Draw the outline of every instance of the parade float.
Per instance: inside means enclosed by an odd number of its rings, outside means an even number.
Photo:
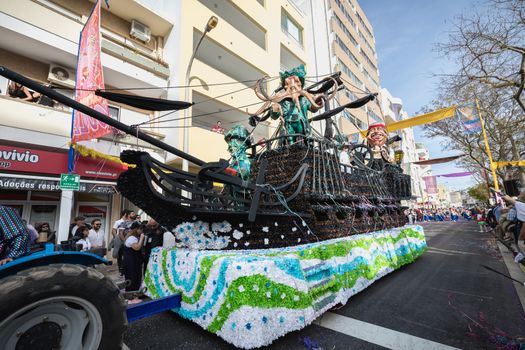
[[[346,108],[358,108],[375,99],[373,94],[339,107],[330,108],[330,101],[343,85],[337,73],[306,88],[304,66],[281,73],[281,85],[271,94],[266,91],[264,77],[254,85],[255,94],[265,103],[248,119],[253,128],[265,120],[273,119],[277,125],[275,134],[266,140],[253,144],[246,126],[236,125],[225,134],[225,146],[231,154],[231,159],[206,162],[153,138],[136,127],[128,126],[4,68],[3,75],[120,130],[146,141],[194,164],[199,172],[192,173],[161,163],[147,153],[127,150],[121,154],[121,161],[133,165],[118,178],[119,192],[173,232],[176,242],[174,248],[153,250],[144,281],[148,295],[154,299],[180,293],[182,297],[181,307],[173,311],[240,348],[254,348],[269,344],[282,335],[305,327],[333,306],[346,303],[348,299],[385,275],[414,260],[426,250],[426,240],[421,226],[408,226],[400,201],[411,197],[410,179],[391,159],[389,145],[398,139],[390,138],[383,124],[370,125],[364,142],[350,146],[349,164],[341,164],[338,157],[346,138],[338,133],[333,137],[332,117]],[[133,105],[147,104],[149,110],[159,105],[173,109],[187,108],[189,104],[143,98],[101,91],[97,95]],[[311,121],[326,122],[324,136],[311,127]],[[322,113],[310,116],[322,108]]]

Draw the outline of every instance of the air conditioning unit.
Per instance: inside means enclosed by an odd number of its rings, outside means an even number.
[[[48,76],[48,81],[49,81],[55,84],[71,88],[75,88],[75,73],[70,69],[55,65],[50,65]]]
[[[130,36],[138,40],[146,43],[150,41],[151,37],[151,31],[149,27],[142,23],[135,20],[132,20],[131,25]]]

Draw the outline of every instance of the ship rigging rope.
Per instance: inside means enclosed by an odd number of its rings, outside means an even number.
[[[260,80],[260,78],[256,79],[253,79],[241,81],[235,81],[214,83],[210,83],[191,85],[180,85],[161,87],[129,87],[115,88],[93,89],[83,89],[79,88],[61,87],[53,86],[50,88],[57,90],[80,91],[90,91],[95,92],[96,90],[105,91],[110,91],[143,90],[161,90],[168,89],[189,88],[200,87],[219,86],[239,84],[243,84],[252,82],[256,82]],[[330,76],[334,73],[330,73],[322,75],[315,75],[304,77],[307,78],[318,78],[323,77]],[[280,78],[280,76],[275,76],[268,78],[272,80],[275,79]]]
[[[175,118],[171,119],[164,120],[153,122],[156,123],[162,123],[187,119],[199,118],[202,117],[216,114],[223,113],[257,105],[264,103],[263,101],[245,105],[231,108],[214,112],[209,112],[192,116]],[[165,127],[161,126],[154,126],[157,128],[161,129],[180,128],[184,128],[184,126],[169,126]],[[150,121],[147,121],[134,125],[135,127],[139,127],[142,125],[150,124]],[[173,112],[160,116],[163,117]]]

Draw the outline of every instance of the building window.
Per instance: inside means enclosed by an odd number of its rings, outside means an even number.
[[[348,90],[345,90],[345,94],[349,100],[354,101],[358,99],[358,97],[352,92]]]
[[[377,68],[369,57],[361,50],[361,54],[367,63],[376,71],[377,71]]]
[[[374,88],[378,89],[379,88],[379,84],[376,81],[370,74],[367,70],[363,68],[363,72],[364,74],[372,84]]]
[[[109,115],[110,117],[116,120],[120,120],[120,108],[115,106],[108,105],[108,109]]]
[[[303,30],[287,13],[283,11],[282,13],[281,20],[281,26],[283,31],[294,39],[302,46],[303,44],[303,40],[302,38],[303,34]]]
[[[373,36],[371,32],[368,28],[361,16],[360,17],[359,13],[356,13],[358,19],[360,23],[370,37],[373,38]]]
[[[343,31],[350,40],[355,47],[358,47],[358,43],[356,39],[354,37],[349,31],[337,14],[334,13],[334,17],[335,21],[338,25]]]
[[[343,4],[340,0],[335,0],[336,5],[338,6],[341,11],[350,23],[352,27],[357,28],[355,21],[352,18],[348,12],[345,8]]]
[[[349,76],[352,81],[357,84],[357,88],[362,89],[363,85],[364,85],[362,81],[358,78],[357,77],[341,60],[338,60],[338,63],[341,68],[341,71],[347,75],[348,76]]]
[[[335,38],[336,43],[339,45],[339,46],[351,60],[358,68],[359,66],[359,62],[355,56],[354,56],[350,50],[344,43],[340,37],[336,35]]]
[[[368,114],[369,118],[370,118],[376,122],[381,123],[383,123],[383,119],[373,111],[370,109],[368,109]]]
[[[363,130],[366,128],[366,124],[346,110],[344,110],[343,115],[346,119],[350,121],[353,125],[357,127],[358,129]]]

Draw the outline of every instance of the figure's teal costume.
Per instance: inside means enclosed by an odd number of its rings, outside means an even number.
[[[299,99],[300,105],[300,109],[298,109],[295,103],[291,99],[287,99],[283,100],[280,104],[282,111],[282,116],[285,123],[285,127],[287,134],[297,134],[310,135],[310,126],[308,120],[307,113],[311,106],[310,102],[305,96],[300,96]],[[272,115],[272,119],[277,119],[281,116],[281,112],[273,112]]]

